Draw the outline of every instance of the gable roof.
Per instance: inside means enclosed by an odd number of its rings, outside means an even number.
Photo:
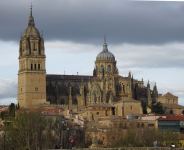
[[[164,95],[162,96],[165,97],[173,97],[178,98],[178,97],[174,95],[169,92],[168,92]]]

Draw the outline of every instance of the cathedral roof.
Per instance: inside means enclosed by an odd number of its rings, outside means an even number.
[[[115,60],[115,56],[110,52],[108,50],[107,46],[106,41],[104,41],[103,48],[102,52],[99,53],[96,58],[98,59],[102,59],[101,58],[103,59],[106,58],[110,58]]]

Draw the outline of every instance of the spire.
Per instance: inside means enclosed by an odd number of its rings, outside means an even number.
[[[106,38],[104,34],[104,42],[103,47],[103,51],[108,51],[107,45],[106,42]]]
[[[83,86],[83,78],[82,76],[81,86]]]
[[[32,7],[33,7],[31,2],[30,13],[30,17],[32,17]]]
[[[131,72],[129,70],[129,75],[127,76],[131,78]]]
[[[149,78],[148,80],[147,87],[149,87],[150,89]]]

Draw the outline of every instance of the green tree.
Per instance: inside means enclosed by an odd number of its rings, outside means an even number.
[[[147,114],[147,107],[145,102],[142,106],[143,112],[143,114]]]
[[[1,115],[0,115],[2,119],[3,120],[4,120],[6,113],[5,112],[1,112]]]
[[[16,108],[14,103],[10,103],[12,104],[9,106],[9,117],[15,117],[15,112]]]
[[[20,150],[24,149],[28,148],[27,149],[31,150],[40,148],[41,150],[44,146],[44,148],[49,148],[50,145],[53,145],[52,142],[53,141],[52,130],[50,127],[52,124],[52,119],[49,119],[47,118],[40,112],[23,111],[14,119],[12,123],[7,126],[5,131],[7,139],[11,139],[11,146]]]
[[[160,102],[158,102],[154,104],[150,104],[149,107],[151,109],[151,113],[160,114],[164,114],[166,110],[166,107],[163,107],[163,104]]]

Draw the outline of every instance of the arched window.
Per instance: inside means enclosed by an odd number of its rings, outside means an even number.
[[[130,110],[132,110],[132,104],[130,107]]]
[[[35,63],[35,68],[34,68],[36,71],[36,65]]]
[[[98,66],[96,66],[96,71],[98,71]]]
[[[168,99],[168,103],[170,103],[170,99]]]
[[[110,73],[111,69],[111,65],[108,65],[108,70]]]
[[[173,99],[173,104],[175,104],[175,99]]]
[[[173,110],[170,110],[170,114],[173,114]]]
[[[104,69],[104,67],[105,66],[101,65],[101,69]]]
[[[142,129],[144,127],[144,123],[142,123],[141,127],[142,125]]]
[[[40,64],[38,64],[38,70],[40,70]]]
[[[77,105],[78,103],[77,99],[74,99],[73,102],[74,105]]]
[[[65,104],[65,99],[63,97],[61,100],[61,104]]]
[[[31,64],[31,70],[33,70],[33,64]]]

